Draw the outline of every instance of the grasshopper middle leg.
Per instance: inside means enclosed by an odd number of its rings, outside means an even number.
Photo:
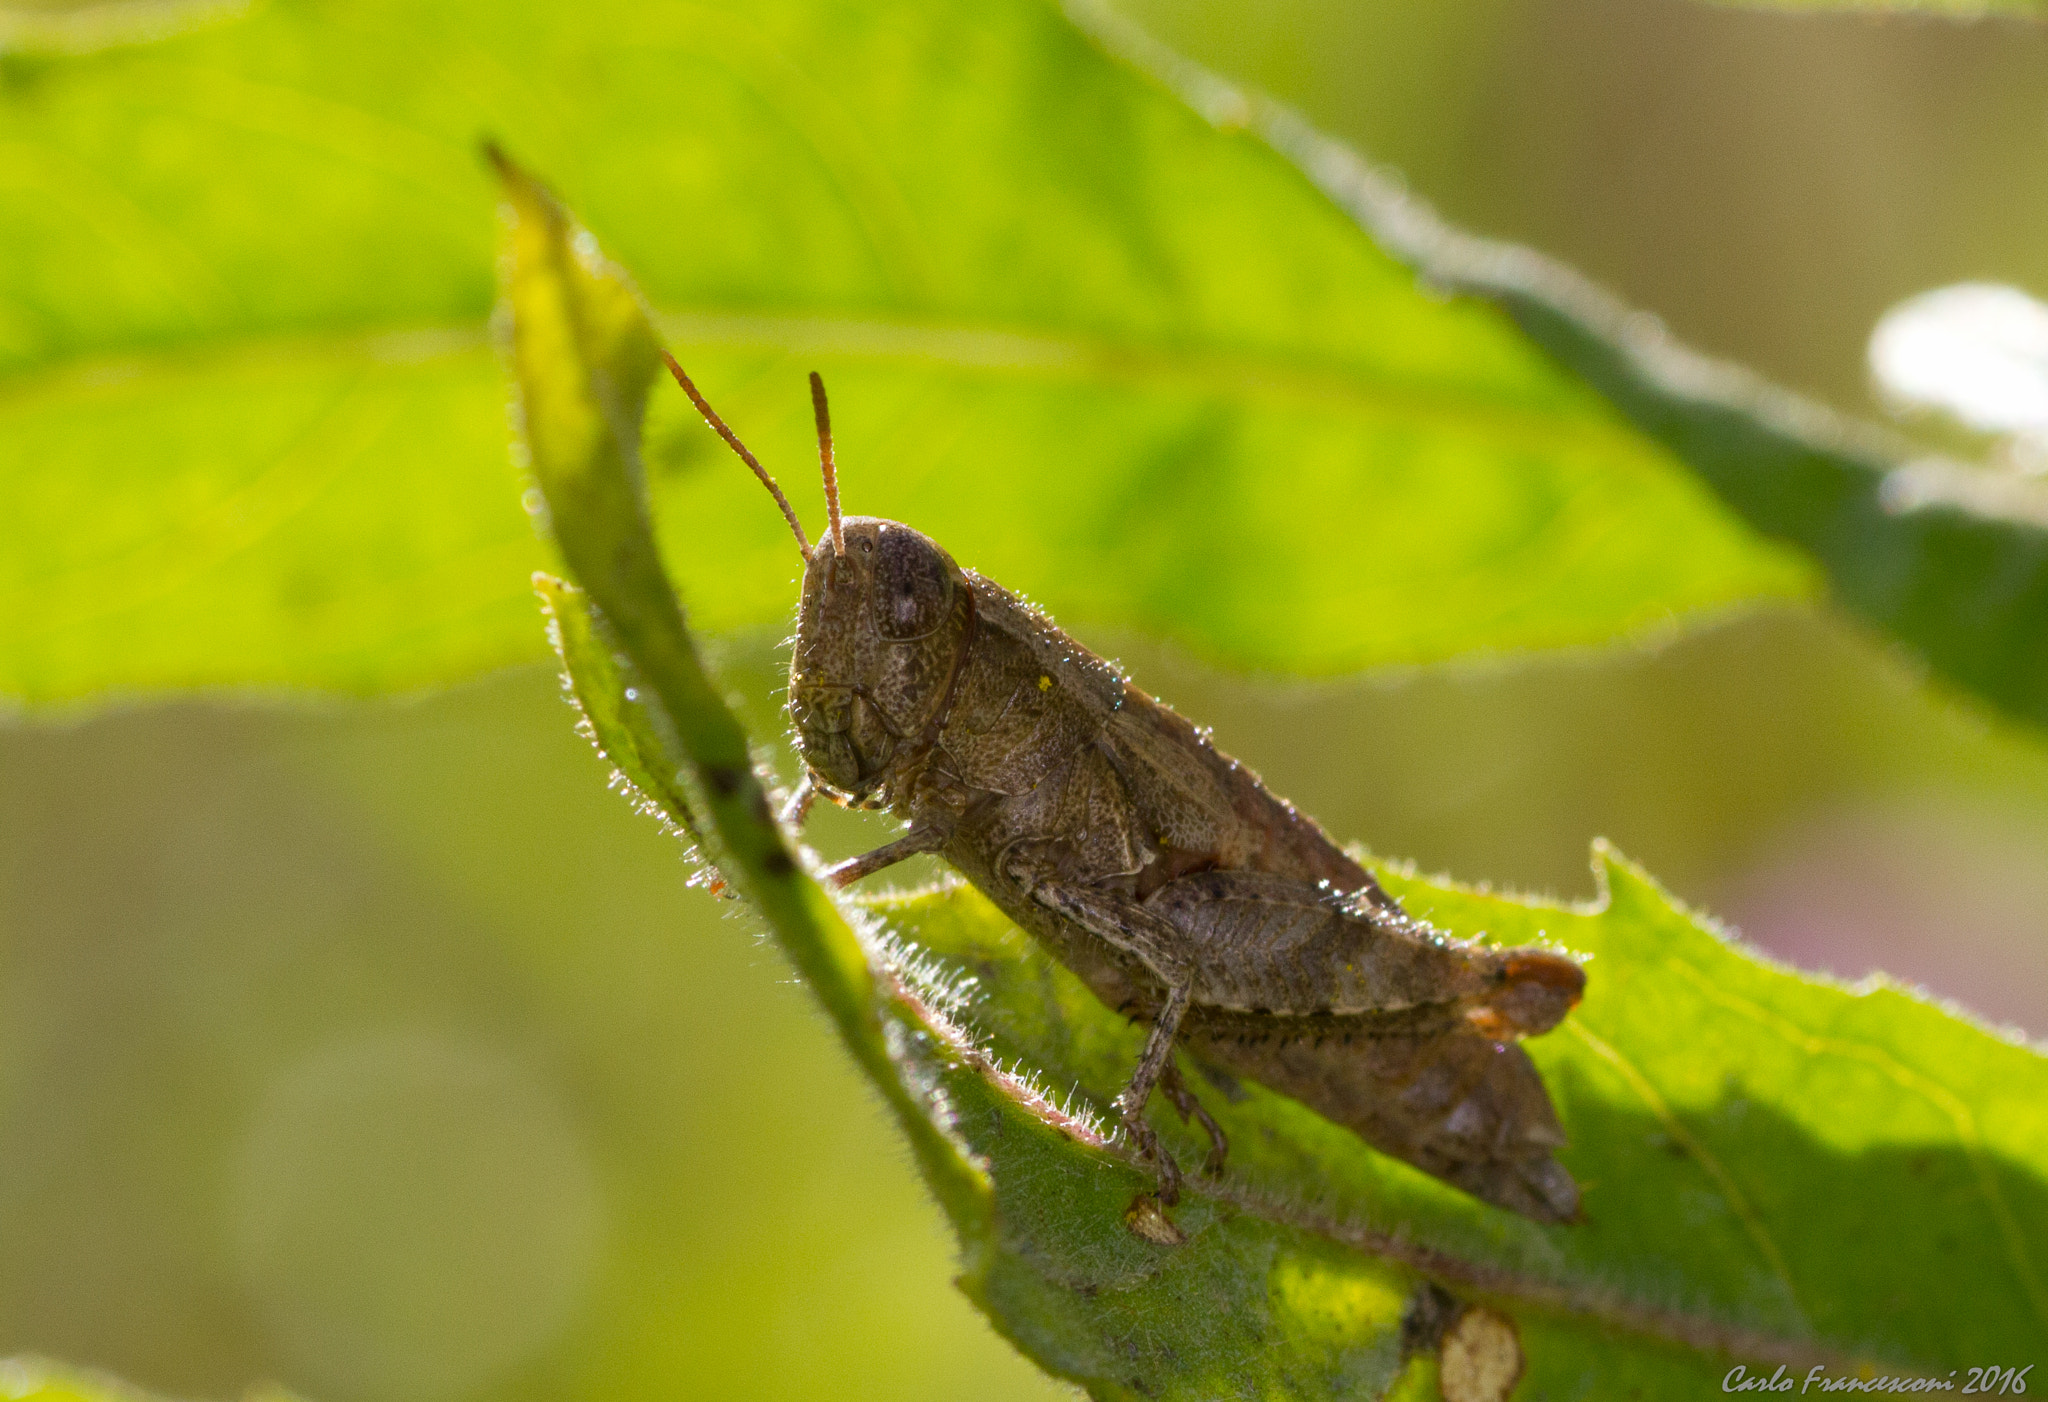
[[[1161,1144],[1143,1114],[1151,1093],[1170,1072],[1175,1086],[1180,1084],[1172,1063],[1174,1043],[1194,993],[1193,971],[1186,958],[1186,938],[1175,926],[1124,896],[1087,886],[1048,882],[1033,889],[1034,898],[1136,957],[1165,985],[1166,997],[1153,1017],[1152,1030],[1131,1080],[1115,1102],[1121,1124],[1144,1158],[1152,1162],[1160,1176],[1159,1199],[1168,1206],[1178,1200],[1181,1177],[1177,1163]],[[1186,1088],[1166,1092],[1178,1109]]]
[[[1169,990],[1167,1000],[1156,1016],[1151,1034],[1132,1078],[1115,1103],[1122,1125],[1144,1156],[1153,1162],[1160,1179],[1158,1195],[1162,1204],[1170,1206],[1178,1201],[1181,1176],[1177,1163],[1159,1142],[1156,1133],[1144,1116],[1145,1105],[1163,1074],[1172,1069],[1173,1042],[1192,996],[1192,983],[1184,982]]]

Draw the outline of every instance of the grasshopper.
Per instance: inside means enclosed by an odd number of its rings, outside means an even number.
[[[958,565],[939,544],[901,522],[841,514],[824,384],[810,376],[830,526],[814,547],[775,481],[713,410],[674,358],[667,367],[707,421],[773,493],[806,560],[787,702],[805,772],[783,815],[799,829],[818,793],[843,806],[889,810],[908,824],[902,837],[830,869],[826,878],[841,887],[919,853],[942,856],[1115,1010],[1151,1027],[1144,1049],[1114,1108],[1124,1133],[1158,1175],[1160,1202],[1177,1202],[1182,1174],[1144,1116],[1155,1088],[1209,1136],[1208,1172],[1221,1173],[1229,1142],[1189,1090],[1174,1060],[1177,1046],[1225,1092],[1241,1076],[1294,1098],[1381,1150],[1488,1202],[1546,1223],[1578,1218],[1579,1189],[1552,1153],[1566,1143],[1540,1076],[1516,1040],[1552,1029],[1580,999],[1585,974],[1573,959],[1543,948],[1498,949],[1448,937],[1406,914],[1363,866],[1198,729],[999,584]]]

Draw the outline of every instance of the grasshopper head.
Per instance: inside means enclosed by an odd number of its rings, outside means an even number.
[[[922,533],[896,522],[856,516],[808,553],[791,670],[789,708],[803,758],[823,787],[856,803],[870,803],[902,764],[922,755],[965,650],[972,607],[964,574],[945,551]]]
[[[964,576],[946,552],[923,534],[899,523],[863,517],[841,520],[825,390],[817,373],[810,376],[830,528],[814,547],[775,481],[716,414],[672,356],[662,352],[668,368],[710,425],[755,473],[777,501],[807,562],[788,694],[790,712],[805,762],[821,785],[839,800],[871,807],[885,800],[891,779],[926,752],[967,646],[974,609]]]

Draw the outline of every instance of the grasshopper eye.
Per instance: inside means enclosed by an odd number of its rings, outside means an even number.
[[[888,641],[909,641],[929,635],[940,627],[951,605],[952,581],[943,555],[915,533],[901,528],[881,531],[874,558],[872,599],[881,636]]]

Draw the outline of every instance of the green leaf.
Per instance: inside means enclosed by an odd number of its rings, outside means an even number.
[[[1585,1187],[1586,1222],[1546,1227],[1492,1209],[1388,1158],[1294,1102],[1251,1085],[1212,1084],[1202,1093],[1236,1145],[1225,1179],[1194,1182],[1168,1225],[1147,1193],[1151,1181],[1107,1131],[1107,1104],[1134,1064],[1142,1037],[965,885],[835,907],[784,845],[736,723],[703,672],[661,572],[633,482],[638,426],[620,405],[636,401],[657,355],[627,282],[529,179],[510,170],[512,339],[534,463],[565,556],[588,567],[588,591],[544,581],[562,659],[595,741],[653,808],[686,819],[728,885],[750,898],[902,1125],[962,1248],[961,1287],[1030,1358],[1102,1397],[1427,1395],[1431,1365],[1404,1346],[1403,1316],[1434,1287],[1515,1320],[1528,1366],[1527,1395],[1680,1396],[1710,1387],[1736,1367],[1828,1376],[1938,1374],[2003,1358],[2018,1367],[2048,1321],[2040,1243],[2048,1239],[2048,1060],[1894,988],[1814,984],[1767,965],[1676,904],[1642,872],[1601,850],[1602,900],[1572,909],[1384,871],[1408,910],[1445,930],[1515,944],[1551,942],[1591,956],[1588,997],[1562,1029],[1531,1044],[1573,1141],[1565,1160]],[[1163,1110],[1156,1123],[1190,1161],[1200,1150]]]
[[[575,229],[549,193],[493,150],[507,206],[506,289],[523,436],[564,556],[583,579],[589,594],[536,575],[551,621],[550,634],[569,669],[587,726],[647,802],[682,825],[774,924],[799,971],[846,1032],[858,1060],[884,1084],[890,1081],[868,963],[849,928],[814,884],[804,880],[774,824],[743,733],[705,671],[654,549],[638,472],[641,409],[660,351],[635,291],[585,231]],[[913,1135],[946,1199],[971,1212],[978,1180],[943,1135]]]
[[[1492,1210],[1372,1150],[1295,1102],[1247,1083],[1239,1100],[1209,1089],[1203,1098],[1234,1144],[1228,1180],[1192,1212],[1197,1225],[1217,1206],[1344,1243],[1505,1309],[1521,1321],[1531,1369],[1530,1395],[1616,1396],[1657,1377],[1647,1395],[1684,1395],[1734,1364],[1942,1372],[1998,1356],[2022,1362],[2048,1322],[2042,1248],[2048,1229],[2048,1062],[1893,987],[1816,985],[1770,967],[1679,906],[1640,870],[1604,850],[1595,861],[1606,895],[1586,909],[1511,899],[1380,868],[1408,909],[1444,929],[1514,945],[1545,939],[1592,957],[1587,999],[1560,1031],[1530,1043],[1573,1142],[1562,1158],[1586,1186],[1586,1223],[1547,1228]],[[930,989],[972,988],[951,1007],[983,1054],[1102,1114],[1137,1058],[1143,1035],[1106,1009],[969,886],[874,904]],[[1032,1190],[1019,1183],[1005,1199],[1001,1145],[963,1119],[971,1145],[991,1156],[1000,1201],[1023,1202]],[[1203,1140],[1160,1111],[1154,1121],[1185,1160],[1199,1159]]]
[[[1484,305],[1424,288],[1283,158],[1251,135],[1216,130],[1169,92],[1107,56],[1042,0],[905,0],[884,8],[794,0],[736,8],[626,5],[510,11],[474,0],[332,6],[281,0],[139,44],[6,56],[0,78],[0,451],[10,466],[9,510],[0,514],[0,692],[45,704],[115,691],[287,685],[364,692],[414,687],[537,656],[523,590],[545,553],[507,490],[502,409],[487,349],[492,239],[473,143],[490,132],[557,171],[593,226],[634,265],[663,328],[712,398],[771,464],[811,461],[801,374],[816,366],[835,390],[849,508],[917,520],[970,562],[1077,621],[1139,629],[1241,665],[1320,671],[1611,639],[1747,600],[1806,592],[1812,572],[1744,529],[1670,458]],[[650,425],[648,471],[668,554],[707,630],[779,623],[788,555],[772,512],[671,395]]]
[[[1659,326],[1572,270],[1528,249],[1472,237],[1449,226],[1389,178],[1276,103],[1231,88],[1090,4],[1079,9],[1106,43],[1177,88],[1192,104],[1251,128],[1292,159],[1387,250],[1441,286],[1499,305],[1530,338],[1618,408],[1638,430],[1688,467],[1761,534],[1797,546],[1825,569],[1835,601],[1911,646],[1945,678],[2025,719],[2048,725],[2048,484],[2019,473],[1942,460],[1769,385],[1738,367],[1710,360],[1672,341]]]
[[[0,290],[0,442],[17,468],[0,526],[1,692],[44,703],[119,691],[248,686],[380,691],[449,679],[535,655],[518,583],[542,556],[503,490],[502,433],[484,337],[489,257],[467,150],[477,130],[498,130],[572,175],[581,205],[631,259],[696,374],[772,460],[802,460],[801,369],[817,364],[840,386],[849,501],[926,526],[966,559],[1076,621],[1161,635],[1233,664],[1314,672],[1606,640],[1746,600],[1806,592],[1812,573],[1729,516],[1811,555],[1845,605],[1915,646],[1947,677],[2030,719],[2048,715],[2048,488],[1910,460],[1892,445],[1664,344],[1625,309],[1529,254],[1461,238],[1292,118],[1182,66],[1086,6],[1074,12],[1099,39],[1178,86],[1213,126],[1076,34],[1040,0],[905,0],[881,13],[798,0],[738,12],[629,8],[510,18],[473,0],[164,11],[147,35],[25,34],[5,68]],[[654,493],[698,538],[664,538],[709,629],[772,624],[784,560],[772,517],[673,405],[661,407],[650,438]]]

